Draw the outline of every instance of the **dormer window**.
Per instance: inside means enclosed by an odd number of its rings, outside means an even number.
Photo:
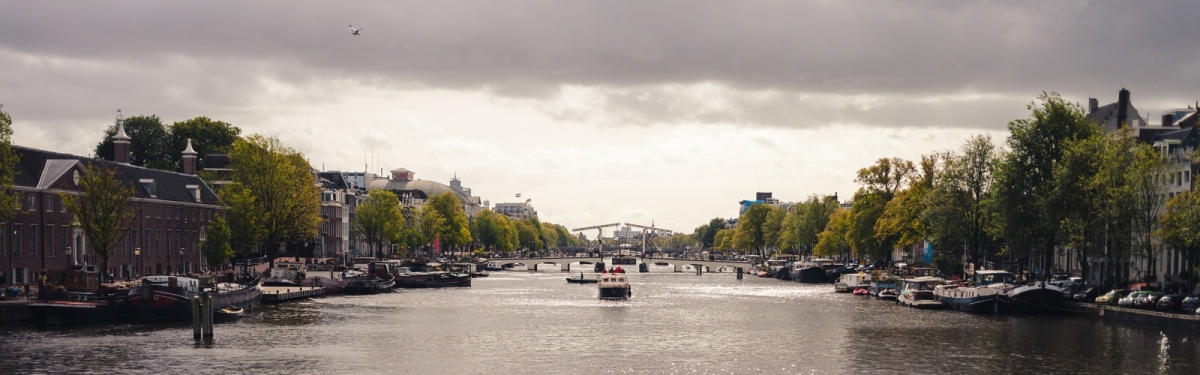
[[[139,182],[146,194],[153,198],[156,198],[156,185],[155,180],[151,179],[140,179]]]
[[[199,185],[186,185],[186,187],[189,192],[192,196],[195,201],[197,202],[201,202],[201,193]]]

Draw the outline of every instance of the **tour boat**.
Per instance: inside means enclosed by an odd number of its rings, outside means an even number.
[[[862,272],[857,273],[850,273],[842,274],[838,282],[834,284],[834,291],[840,293],[847,293],[859,288],[864,288],[870,286],[871,280],[871,275]]]
[[[64,272],[50,272],[47,276],[47,284],[54,286],[43,297],[26,305],[34,312],[33,316],[39,321],[46,324],[63,324],[90,323],[116,320],[125,316],[127,312],[126,308],[129,285],[125,283],[100,284],[100,274],[94,265],[73,268]]]
[[[942,278],[930,276],[923,276],[921,277],[902,279],[900,293],[898,299],[898,303],[904,306],[921,309],[937,309],[947,307],[942,302],[935,299],[933,292],[933,287],[945,283]]]
[[[615,300],[621,300],[631,297],[631,286],[624,272],[602,272],[598,277],[598,296],[600,299]]]
[[[141,279],[141,284],[129,290],[128,297],[130,313],[143,321],[168,320],[192,320],[192,297],[200,297],[206,292],[210,293],[214,307],[237,307],[250,310],[258,306],[261,300],[262,289],[259,278],[255,278],[245,282],[217,282],[215,276],[205,275],[198,278],[178,276],[146,276]]]

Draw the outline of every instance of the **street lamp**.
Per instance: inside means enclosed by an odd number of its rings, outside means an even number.
[[[75,260],[73,256],[73,250],[70,246],[66,246],[65,249],[65,253],[66,255],[69,259],[69,264],[68,269],[69,269],[75,265]]]
[[[138,266],[137,273],[140,277],[142,270],[142,262],[141,251],[140,247],[135,247],[134,252],[134,256],[137,257],[138,262]]]

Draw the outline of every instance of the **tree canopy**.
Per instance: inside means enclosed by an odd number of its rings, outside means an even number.
[[[66,192],[58,194],[64,206],[73,216],[75,224],[83,230],[95,254],[101,258],[102,270],[108,270],[108,261],[112,251],[131,229],[137,224],[140,217],[139,212],[131,202],[134,192],[132,184],[123,182],[117,171],[99,163],[88,164],[86,171],[80,178],[79,185],[83,191],[79,196]]]
[[[16,172],[16,165],[20,157],[13,148],[11,138],[13,133],[12,128],[12,120],[9,114],[3,111],[0,104],[0,223],[13,218],[20,206],[18,197],[12,189],[15,182]]]
[[[243,210],[235,214],[251,217],[261,230],[261,240],[266,254],[273,260],[279,249],[287,243],[309,241],[315,237],[322,218],[320,212],[320,191],[311,167],[299,152],[283,145],[277,138],[258,135],[252,135],[236,142],[230,153],[232,182],[222,189],[231,190],[230,194],[245,194],[247,200],[243,206],[230,206],[231,213],[236,210]]]

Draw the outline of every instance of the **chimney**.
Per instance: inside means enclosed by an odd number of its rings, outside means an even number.
[[[1123,87],[1119,92],[1118,106],[1117,111],[1117,122],[1118,128],[1121,126],[1126,124],[1127,118],[1127,108],[1130,102],[1130,92]]]
[[[1166,114],[1162,115],[1162,126],[1166,127],[1168,126],[1172,126],[1174,121],[1173,116],[1174,118],[1173,114]]]
[[[1098,109],[1098,99],[1094,98],[1089,98],[1088,114],[1090,114],[1095,113]]]
[[[117,134],[113,137],[114,151],[113,160],[119,163],[129,164],[130,160],[130,137],[125,132],[123,128],[123,117],[118,109],[118,129]]]
[[[186,149],[182,153],[183,173],[189,175],[196,175],[196,158],[197,153],[193,149],[191,140],[189,137]]]

